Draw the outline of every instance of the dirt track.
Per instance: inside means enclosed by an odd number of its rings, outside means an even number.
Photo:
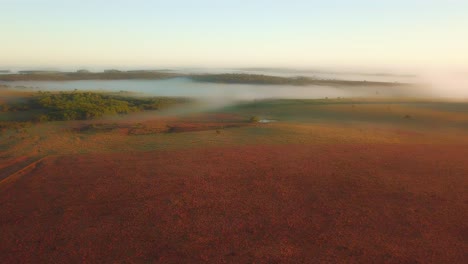
[[[214,263],[315,262],[462,263],[467,260],[468,240],[467,218],[468,146],[382,145],[360,145],[283,146],[260,146],[149,152],[143,153],[63,156],[45,159],[14,182],[5,183],[0,194],[0,258],[5,263],[30,263],[40,261],[49,263],[80,262],[143,262],[188,263],[208,261]]]

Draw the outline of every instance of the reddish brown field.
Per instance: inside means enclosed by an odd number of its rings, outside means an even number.
[[[218,147],[146,152],[51,156],[0,182],[0,258],[2,263],[110,263],[114,262],[161,263],[387,263],[466,263],[468,259],[468,196],[468,145],[367,144],[270,145]]]

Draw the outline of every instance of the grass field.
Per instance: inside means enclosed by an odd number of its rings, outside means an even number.
[[[248,102],[209,111],[184,115],[165,115],[159,112],[137,113],[115,118],[104,118],[92,120],[33,123],[23,126],[3,129],[0,134],[0,257],[6,263],[33,262],[61,263],[65,262],[204,263],[466,263],[468,246],[467,204],[468,174],[468,103],[413,99],[364,99],[275,100]],[[269,123],[249,122],[252,116],[273,121]],[[18,95],[7,94],[4,100],[17,99]]]

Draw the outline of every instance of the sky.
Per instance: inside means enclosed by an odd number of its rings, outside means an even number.
[[[396,0],[388,1],[366,0],[321,0],[184,0],[79,0],[0,0],[0,67],[189,67],[300,67],[339,66],[454,67],[468,70],[468,1],[437,0]]]

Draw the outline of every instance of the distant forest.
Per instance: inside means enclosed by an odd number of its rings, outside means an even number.
[[[23,71],[22,73],[12,74],[4,74],[0,75],[0,81],[51,81],[86,80],[115,80],[138,79],[163,79],[176,77],[180,75],[172,73],[151,71],[128,71],[108,70],[104,72],[95,73],[84,70],[80,70],[76,72],[58,72],[36,71]]]
[[[401,86],[409,84],[390,82],[382,82],[360,81],[329,79],[319,79],[307,77],[284,77],[253,74],[245,74],[214,74],[194,75],[190,76],[191,80],[202,82],[227,83],[246,84],[276,85],[317,85],[340,86]]]
[[[267,75],[242,73],[230,74],[182,74],[170,72],[158,71],[148,71],[142,70],[130,71],[108,70],[102,72],[96,73],[85,70],[80,70],[76,72],[57,72],[35,71],[25,71],[15,74],[4,74],[0,75],[0,81],[51,81],[84,80],[120,80],[143,79],[166,79],[180,77],[190,78],[192,80],[198,82],[223,83],[230,84],[248,84],[271,85],[316,85],[339,86],[409,86],[409,84],[392,82],[359,81],[330,79],[320,79],[300,76],[296,77],[284,77]]]

